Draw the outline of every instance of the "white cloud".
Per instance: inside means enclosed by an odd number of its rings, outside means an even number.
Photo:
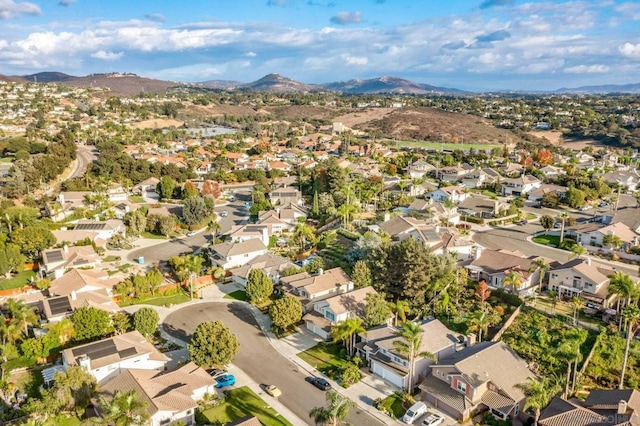
[[[109,52],[102,50],[100,50],[90,55],[92,58],[110,61],[120,59],[124,54],[124,52]]]
[[[364,65],[368,64],[368,58],[366,57],[360,57],[347,55],[345,54],[346,55],[341,55],[342,59],[344,60],[346,64],[351,65]]]
[[[0,0],[0,19],[8,19],[15,18],[23,14],[32,15],[41,15],[42,12],[39,6],[33,3],[27,2],[16,2],[13,0]]]
[[[331,22],[335,24],[342,25],[346,25],[360,23],[362,20],[362,16],[361,12],[338,12],[331,18]]]
[[[250,51],[245,54],[246,57],[255,57],[258,55],[254,52]]]
[[[624,56],[632,58],[640,58],[640,43],[636,44],[633,44],[628,42],[621,45],[618,49]]]
[[[600,64],[595,64],[593,65],[581,65],[565,68],[564,71],[566,73],[580,74],[589,73],[607,73],[610,71],[610,67]]]

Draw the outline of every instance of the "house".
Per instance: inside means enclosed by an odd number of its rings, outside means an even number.
[[[131,368],[135,369],[154,370],[158,372],[163,370],[169,358],[160,352],[144,337],[137,331],[132,331],[127,333],[67,349],[62,352],[62,364],[65,370],[72,366],[78,365],[84,368],[95,377],[99,384],[102,380],[116,375],[125,369]]]
[[[237,420],[227,424],[227,426],[262,426],[262,425],[256,416],[248,415]]]
[[[607,247],[604,241],[605,235],[614,235],[620,238],[623,244],[621,248],[624,249],[629,246],[639,245],[640,235],[630,228],[625,224],[621,222],[608,225],[604,225],[600,223],[585,223],[568,228],[568,235],[575,239],[579,244],[603,247]]]
[[[109,201],[113,203],[123,202],[128,200],[128,193],[125,189],[123,185],[118,183],[112,183],[107,189],[106,194]]]
[[[88,231],[94,233],[94,240],[101,239],[99,240],[107,241],[117,234],[125,237],[126,227],[121,219],[110,219],[103,221],[92,220],[86,219],[82,219],[75,224],[74,231]]]
[[[260,239],[265,246],[269,246],[269,238],[272,233],[269,225],[241,225],[237,226],[233,226],[228,235],[228,241],[238,243],[253,239]]]
[[[578,297],[588,302],[593,303],[606,308],[610,303],[607,293],[609,282],[609,275],[613,274],[614,270],[597,267],[591,264],[591,260],[587,258],[585,259],[575,259],[561,265],[554,267],[549,270],[549,281],[548,286],[549,290],[556,291],[561,298],[566,299],[570,299],[574,297]]]
[[[408,383],[409,367],[406,355],[398,353],[393,343],[401,339],[397,334],[401,329],[396,326],[385,324],[368,330],[360,335],[361,339],[357,346],[359,356],[364,359],[369,367],[370,372],[389,382],[398,388],[405,389]],[[438,361],[451,355],[461,346],[465,336],[461,336],[446,328],[438,319],[432,319],[423,322],[420,327],[423,333],[423,337],[418,353],[428,352],[432,353]],[[429,368],[434,362],[430,357],[420,357],[415,361],[413,383],[417,383],[418,377],[427,375]]]
[[[316,274],[311,274],[304,272],[281,278],[280,281],[283,291],[300,300],[303,306],[305,313],[313,308],[313,302],[326,299],[335,295],[349,292],[354,289],[354,285],[350,278],[341,267],[325,270],[320,269]]]
[[[438,202],[453,201],[451,202],[458,203],[464,201],[468,196],[468,194],[464,192],[463,188],[459,186],[445,186],[437,189],[427,194],[426,197]]]
[[[527,363],[503,342],[483,342],[463,349],[447,357],[440,359],[438,363],[430,366],[431,372],[420,385],[421,399],[461,422],[465,422],[477,412],[487,409],[497,418],[504,420],[517,417],[522,412],[526,398],[525,394],[518,386],[534,376],[528,368]]]
[[[409,165],[407,170],[408,174],[411,179],[420,179],[436,170],[435,166],[434,166],[429,163],[423,158],[418,159]]]
[[[546,177],[553,177],[560,176],[566,174],[566,172],[563,168],[554,166],[552,165],[547,165],[547,166],[540,168],[540,170],[544,175]]]
[[[524,174],[516,178],[505,178],[501,181],[502,195],[507,196],[519,196],[529,193],[540,186],[543,183],[539,179],[532,175],[526,175]]]
[[[81,269],[71,269],[60,277],[53,280],[48,290],[50,296],[57,296],[70,295],[74,293],[79,293],[104,290],[110,295],[113,287],[122,280],[119,278],[111,278],[106,271],[91,269],[87,270]]]
[[[163,426],[178,422],[185,424],[195,424],[195,413],[198,406],[198,402],[204,398],[206,394],[215,394],[215,380],[203,369],[191,361],[175,370],[166,372],[135,368],[122,370],[119,374],[106,380],[100,387],[100,394],[110,397],[117,391],[127,392],[135,391],[140,398],[147,403],[147,410],[150,415],[150,426]]]
[[[562,426],[570,424],[574,426],[596,426],[619,425],[631,426],[640,424],[640,391],[633,389],[607,390],[595,389],[590,392],[585,401],[581,403],[575,400],[568,401],[556,396],[541,413],[538,423],[541,426]]]
[[[557,195],[559,200],[565,200],[568,188],[563,186],[550,184],[541,184],[538,188],[534,189],[528,193],[528,200],[533,201],[541,201],[545,195],[549,193],[553,193]]]
[[[439,225],[429,225],[425,222],[411,217],[396,216],[378,225],[381,230],[389,234],[393,241],[398,242],[411,237],[415,238],[425,246],[431,248],[443,242]]]
[[[83,307],[90,307],[108,312],[109,314],[113,314],[121,310],[119,306],[114,302],[110,292],[105,289],[79,292],[73,291],[67,295],[50,297],[43,299],[40,303],[42,314],[47,321],[51,323],[58,322],[71,315],[77,309]]]
[[[636,233],[640,233],[640,214],[638,214],[638,210],[634,208],[627,208],[623,209],[620,209],[609,212],[603,213],[601,217],[601,222],[605,224],[611,224],[622,223],[628,227]]]
[[[609,185],[613,187],[620,186],[626,191],[633,192],[637,189],[640,182],[640,174],[637,170],[623,171],[618,170],[609,172],[602,175],[602,180]]]
[[[428,193],[433,191],[438,188],[437,183],[429,181],[422,181],[424,182],[416,183],[412,182],[408,188],[408,195],[412,197],[421,197]]]
[[[370,286],[339,294],[332,297],[314,302],[312,310],[304,315],[303,320],[307,329],[324,339],[328,339],[331,335],[331,327],[349,318],[359,318],[364,319],[365,298],[369,294],[378,293]]]
[[[478,196],[474,195],[467,198],[457,206],[457,210],[462,216],[464,221],[465,216],[469,216],[482,219],[489,219],[506,215],[509,210],[509,204],[483,196]]]
[[[282,188],[271,191],[267,196],[267,197],[273,206],[285,206],[291,204],[299,206],[304,205],[304,200],[301,191],[297,190],[293,188]]]
[[[160,181],[159,178],[151,177],[139,183],[132,188],[133,193],[140,195],[145,198],[159,199],[159,195],[156,191],[157,186]]]
[[[499,180],[501,176],[498,172],[490,168],[486,168],[482,169],[477,169],[469,173],[461,179],[461,185],[467,188],[481,188],[486,187],[493,184]]]
[[[55,221],[64,218],[72,213],[77,209],[86,207],[86,201],[93,193],[89,191],[63,191],[58,194],[56,201],[46,204],[47,215]]]
[[[236,267],[244,265],[253,259],[264,254],[268,251],[267,247],[260,238],[251,238],[238,243],[230,242],[226,242],[214,245],[210,247],[210,258],[213,263],[227,270]]]
[[[75,246],[69,247],[65,244],[63,247],[44,250],[42,252],[42,260],[40,266],[40,270],[49,277],[60,278],[68,268],[94,268],[102,264],[102,260],[91,245],[85,246]]]
[[[504,278],[511,272],[516,272],[519,276],[521,281],[517,287],[509,289],[517,292],[537,285],[539,281],[539,271],[532,267],[537,256],[525,257],[520,252],[512,252],[504,250],[493,250],[476,247],[473,261],[464,267],[469,270],[470,278],[479,281],[484,280],[490,288],[500,288],[504,287],[503,282]]]
[[[254,269],[260,269],[276,284],[280,282],[281,274],[282,271],[288,268],[295,267],[296,265],[288,259],[269,252],[268,252],[253,259],[244,265],[231,270],[232,278],[236,283],[244,287],[246,286],[249,272]]]
[[[436,180],[439,180],[443,182],[458,182],[462,180],[465,176],[474,171],[475,168],[466,163],[462,163],[455,166],[448,167],[444,167],[436,170]]]

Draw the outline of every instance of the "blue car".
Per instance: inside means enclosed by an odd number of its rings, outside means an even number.
[[[221,388],[234,385],[236,382],[235,376],[231,374],[227,374],[219,377],[215,379],[216,383],[215,387],[217,388]]]

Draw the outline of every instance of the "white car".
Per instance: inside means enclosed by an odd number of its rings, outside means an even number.
[[[445,418],[441,415],[437,413],[431,413],[427,412],[427,417],[423,420],[422,425],[423,426],[437,426],[443,423],[444,419]]]
[[[427,412],[427,406],[422,402],[417,402],[411,406],[406,412],[404,416],[402,417],[402,421],[407,424],[411,424],[415,421],[425,413]]]
[[[220,217],[227,217],[228,215],[227,211],[224,211],[220,212]]]
[[[196,231],[191,231],[186,234],[187,237],[191,237],[196,235]]]

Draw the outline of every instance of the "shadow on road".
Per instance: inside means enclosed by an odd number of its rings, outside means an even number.
[[[171,324],[163,323],[162,326],[164,331],[168,334],[183,341],[188,342],[190,341],[191,335],[187,333],[184,329],[175,327]]]
[[[250,325],[258,330],[262,332],[261,328],[256,321],[249,307],[243,303],[237,302],[233,302],[227,305],[229,312],[239,319],[245,323]]]

